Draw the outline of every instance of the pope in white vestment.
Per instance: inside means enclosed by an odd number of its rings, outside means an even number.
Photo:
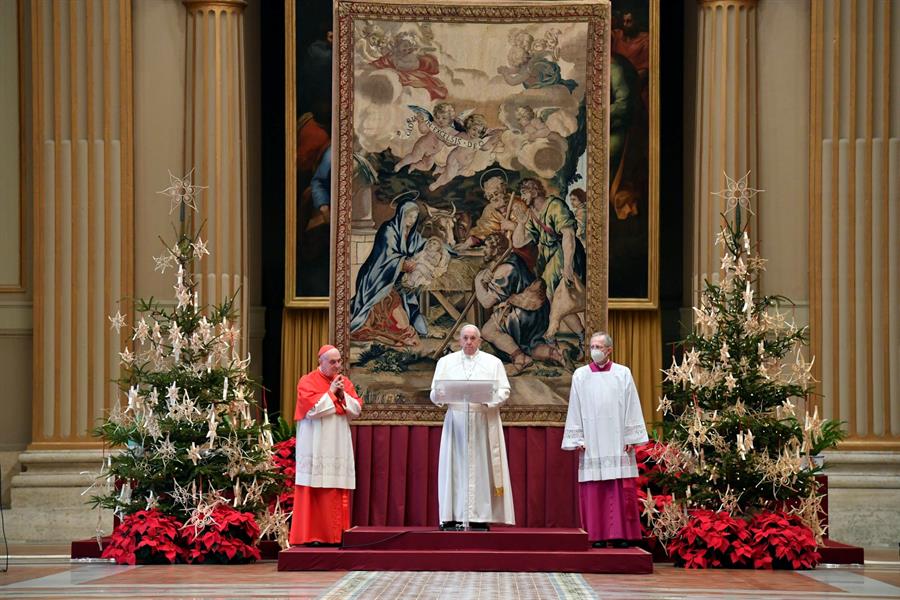
[[[480,525],[490,523],[514,524],[513,498],[499,407],[509,398],[510,386],[502,361],[496,357],[479,350],[481,339],[479,330],[474,325],[465,325],[460,331],[461,350],[443,357],[437,363],[431,387],[431,401],[440,406],[448,405],[443,426],[439,459],[438,487],[439,515],[442,524],[447,525],[468,521]],[[436,382],[448,380],[490,380],[496,383],[492,400],[485,404],[470,404],[468,411],[468,441],[466,437],[466,403],[457,402],[435,386]]]
[[[626,545],[628,541],[641,539],[636,490],[633,479],[639,476],[633,446],[649,441],[632,373],[627,367],[611,362],[612,339],[601,331],[591,337],[592,362],[575,370],[572,378],[568,411],[562,446],[562,450],[579,450],[578,480],[582,525],[597,547],[612,541],[617,545]]]

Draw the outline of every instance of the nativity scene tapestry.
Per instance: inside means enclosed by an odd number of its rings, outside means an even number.
[[[513,391],[502,416],[507,424],[561,424],[565,419],[571,372],[584,361],[585,336],[606,324],[610,5],[606,1],[467,4],[361,2],[338,0],[335,6],[335,136],[332,147],[334,205],[332,322],[335,342],[349,360],[351,377],[367,403],[362,419],[375,423],[433,423],[442,421],[443,410],[429,403],[429,391],[436,359],[457,348],[459,327],[470,322],[482,329],[482,349],[504,359]]]

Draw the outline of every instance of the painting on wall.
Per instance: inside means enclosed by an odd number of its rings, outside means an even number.
[[[613,0],[610,67],[610,94],[609,257],[609,308],[654,309],[658,306],[659,156],[659,58],[659,0]]]
[[[560,424],[565,418],[571,371],[585,360],[585,335],[605,325],[607,304],[607,219],[610,158],[609,125],[610,5],[604,1],[508,3],[476,6],[433,2],[412,5],[338,0],[335,6],[335,136],[332,146],[332,324],[335,343],[349,359],[353,381],[366,397],[365,421],[392,423],[440,423],[443,411],[430,403],[428,393],[436,359],[457,348],[459,327],[470,322],[482,328],[483,348],[503,359],[512,384],[512,397],[502,413],[507,424]]]
[[[285,0],[285,53],[286,185],[286,242],[285,305],[296,307],[327,307],[330,293],[331,209],[331,169],[333,14],[331,3],[300,2]]]

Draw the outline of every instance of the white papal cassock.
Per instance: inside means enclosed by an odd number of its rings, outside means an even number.
[[[431,401],[440,406],[446,401],[448,407],[443,426],[439,459],[438,488],[440,521],[465,521],[467,502],[469,507],[468,521],[473,522],[514,524],[515,518],[506,450],[499,408],[509,397],[510,385],[501,359],[479,350],[470,358],[462,350],[441,358],[437,363],[431,387]],[[443,380],[492,380],[496,382],[495,400],[485,405],[469,405],[469,440],[466,439],[466,403],[453,403],[453,398],[438,399],[436,395],[435,382]],[[469,456],[467,473],[466,468],[466,455],[467,447]]]
[[[584,444],[586,450],[580,453],[579,464],[579,482],[598,481],[637,477],[638,473],[634,452],[624,453],[624,446],[646,443],[648,438],[637,392],[631,372],[627,367],[614,363],[608,372],[593,372],[589,364],[576,369],[572,378],[568,412],[562,447],[568,451]]]

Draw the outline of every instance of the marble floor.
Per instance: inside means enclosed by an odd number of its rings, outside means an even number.
[[[119,566],[103,562],[70,561],[62,548],[12,547],[8,571],[0,574],[0,598],[97,600],[114,598],[205,599],[244,599],[381,598],[388,600],[443,598],[465,600],[472,598],[504,600],[508,598],[522,600],[561,598],[571,600],[595,598],[664,600],[726,598],[749,599],[875,599],[900,598],[900,564],[896,550],[866,550],[867,562],[862,566],[831,568],[825,566],[806,572],[731,570],[690,571],[657,564],[653,575],[574,575],[563,578],[545,577],[536,574],[458,573],[393,573],[367,574],[340,572],[278,572],[274,561],[240,566]],[[6,558],[0,555],[0,570]]]

